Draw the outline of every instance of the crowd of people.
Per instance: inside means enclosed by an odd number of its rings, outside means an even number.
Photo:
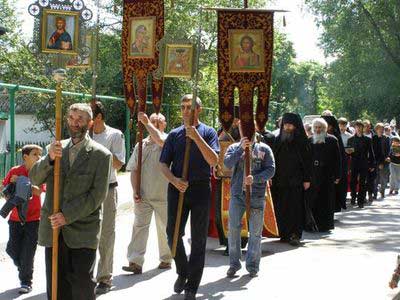
[[[232,170],[229,216],[229,265],[226,276],[233,277],[241,268],[241,219],[246,210],[249,218],[249,240],[245,263],[246,270],[251,277],[257,277],[261,258],[261,243],[266,190],[270,185],[281,242],[296,246],[300,246],[303,230],[325,232],[334,229],[334,213],[347,208],[347,193],[351,190],[350,204],[363,208],[367,200],[371,204],[378,196],[385,197],[385,190],[389,182],[391,194],[397,194],[400,183],[400,138],[392,126],[378,122],[373,129],[369,120],[349,122],[344,118],[336,119],[328,110],[309,124],[304,124],[297,113],[285,113],[277,123],[277,129],[272,132],[256,126],[256,134],[250,139],[242,135],[240,121],[235,120],[229,132],[215,130],[200,121],[202,106],[200,98],[194,99],[194,124],[190,125],[193,95],[188,94],[181,98],[182,125],[165,134],[166,118],[161,114],[138,113],[138,118],[148,133],[141,149],[136,145],[126,167],[131,173],[134,207],[134,221],[131,240],[127,248],[127,265],[122,267],[124,271],[139,275],[142,271],[151,220],[154,212],[156,222],[159,251],[159,269],[170,269],[174,259],[177,275],[173,288],[176,293],[185,293],[184,299],[195,299],[204,269],[211,200],[210,178],[213,170],[223,164]],[[73,104],[67,112],[67,125],[70,139],[52,142],[45,157],[41,157],[42,149],[34,145],[26,145],[22,150],[24,164],[11,169],[3,181],[5,187],[14,184],[16,198],[23,198],[19,182],[20,176],[30,181],[28,201],[21,200],[13,209],[9,221],[10,234],[7,251],[17,267],[21,284],[19,293],[29,293],[32,288],[33,263],[37,244],[45,247],[45,254],[48,300],[52,293],[52,233],[55,228],[60,230],[58,248],[58,300],[89,300],[112,290],[112,279],[117,201],[117,172],[125,163],[124,136],[120,131],[105,124],[106,112],[102,103],[97,101],[90,106],[86,104]],[[60,211],[53,214],[54,184],[54,165],[58,158],[61,164],[60,185]],[[171,255],[179,196],[184,192],[184,199],[175,256]],[[187,137],[191,140],[188,179],[182,180],[183,159]],[[187,255],[182,238],[190,214],[191,252]],[[223,161],[219,161],[219,141],[227,138],[232,141],[223,157]],[[245,152],[250,156],[250,173],[246,175]],[[95,280],[96,250],[100,255]],[[44,191],[46,195],[41,209],[40,196]],[[250,190],[250,205],[246,206],[246,195]],[[139,177],[139,150],[142,158]]]

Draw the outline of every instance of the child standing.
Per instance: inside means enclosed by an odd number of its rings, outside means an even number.
[[[13,260],[19,271],[19,277],[21,285],[19,291],[20,294],[29,293],[32,289],[32,282],[34,259],[37,246],[38,233],[38,229],[40,217],[41,202],[40,197],[41,191],[40,187],[32,186],[32,197],[28,203],[28,208],[25,223],[21,223],[16,206],[11,212],[9,220],[9,242],[8,240],[6,251]],[[42,154],[42,148],[37,145],[25,145],[22,149],[23,164],[22,165],[11,168],[2,183],[4,187],[11,183],[15,182],[19,176],[28,176],[29,171],[34,164],[39,160]]]
[[[400,138],[396,137],[392,137],[391,143],[390,158],[390,195],[394,194],[397,195],[400,187]]]

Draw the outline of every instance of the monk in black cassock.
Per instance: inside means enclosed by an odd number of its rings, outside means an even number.
[[[311,177],[311,151],[310,144],[305,133],[301,118],[298,114],[290,113],[285,113],[282,119],[282,123],[279,134],[276,139],[273,148],[276,165],[275,175],[272,180],[272,185],[271,189],[281,241],[288,242],[294,246],[299,246],[304,226],[305,209],[304,202],[304,191],[309,189]]]
[[[311,143],[312,153],[312,172],[310,192],[312,211],[319,232],[326,232],[334,228],[335,194],[335,186],[339,183],[341,175],[341,159],[338,142],[336,137],[327,133],[328,123],[322,118],[318,118],[313,120],[312,127],[313,134],[309,139]]]
[[[323,116],[321,117],[328,123],[328,128],[327,133],[334,136],[337,139],[338,143],[341,161],[341,169],[340,180],[335,186],[335,212],[339,212],[343,209],[347,209],[346,201],[348,185],[347,178],[348,165],[347,161],[347,157],[341,134],[338,122],[335,116]]]

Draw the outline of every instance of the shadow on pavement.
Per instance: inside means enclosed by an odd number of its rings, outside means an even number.
[[[225,297],[224,292],[229,292],[242,291],[247,290],[246,285],[250,282],[252,278],[247,275],[242,276],[234,278],[222,278],[214,282],[211,282],[201,286],[199,288],[196,299],[201,300],[217,300],[221,299]],[[169,297],[162,300],[180,300],[185,297],[182,295],[174,294]]]
[[[208,238],[207,245],[205,267],[214,267],[229,266],[229,256],[223,256],[226,247],[219,245],[218,240],[213,238]],[[269,238],[264,238],[261,243],[262,251],[261,257],[267,257],[272,255],[289,251],[295,250],[299,247],[294,247],[286,243],[282,243],[277,239],[273,240]],[[245,257],[247,247],[246,249],[242,249],[242,259],[246,258]],[[300,247],[307,245],[305,243],[302,243]]]
[[[133,274],[129,273],[118,275],[114,277],[113,278],[113,284],[114,286],[113,291],[121,290],[129,288],[141,282],[149,280],[160,274],[164,272],[170,271],[172,270],[169,270],[153,269],[138,275]]]
[[[14,288],[14,289],[7,290],[1,293],[0,294],[0,300],[5,300],[14,299],[20,296],[18,293],[18,288]]]
[[[0,294],[0,300],[21,299],[20,298],[20,297],[24,297],[23,299],[26,300],[45,300],[46,298],[46,293],[43,293],[35,295],[28,297],[26,297],[28,295],[22,295],[18,293],[18,288],[14,288],[14,289],[7,290],[1,293]]]
[[[43,300],[47,299],[46,294],[47,293],[42,293],[37,295],[36,295],[26,298],[23,299],[25,300]]]

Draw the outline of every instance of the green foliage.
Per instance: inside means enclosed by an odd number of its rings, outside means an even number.
[[[328,97],[333,100],[337,113],[343,114],[352,119],[365,115],[373,119],[389,119],[400,116],[399,96],[400,92],[400,37],[399,33],[400,19],[400,2],[396,0],[379,1],[371,0],[306,0],[306,2],[318,17],[317,23],[325,29],[321,41],[326,53],[337,59],[330,65],[327,71],[327,84],[326,89]]]
[[[270,118],[272,122],[284,112],[290,110],[305,114],[313,114],[327,107],[332,107],[325,85],[326,78],[324,67],[314,62],[296,63],[293,45],[279,29],[275,30],[274,55],[270,108]],[[0,18],[11,31],[0,43],[0,77],[2,81],[46,88],[55,88],[55,82],[51,77],[46,75],[46,70],[28,50],[17,31],[20,27],[9,0],[0,0],[2,7],[0,11]],[[121,61],[121,28],[122,0],[110,0],[106,5],[109,14],[113,15],[118,22],[112,26],[108,26],[106,19],[101,27],[99,42],[99,51],[98,76],[96,90],[98,95],[123,96],[123,79]],[[214,108],[214,112],[206,109],[201,118],[208,124],[218,126],[217,114],[218,104],[217,57],[217,25],[216,12],[204,11],[201,21],[203,32],[200,68],[201,78],[198,91],[205,107]],[[177,38],[194,38],[199,25],[199,0],[166,0],[165,5],[165,32]],[[165,82],[163,103],[171,106],[168,110],[164,104],[162,112],[167,116],[170,128],[180,124],[179,100],[182,95],[192,92],[192,84],[186,80],[167,78]],[[35,109],[39,127],[52,130],[54,122],[54,95],[26,94],[18,100],[30,103]],[[92,70],[68,70],[68,78],[65,82],[64,89],[72,92],[91,93]],[[125,102],[104,101],[108,113],[106,122],[110,125],[125,131]],[[242,7],[243,0],[203,0],[201,5],[207,7]],[[80,98],[63,97],[64,111],[71,102],[84,101]],[[249,7],[265,7],[265,0],[249,1]],[[152,107],[148,106],[148,112],[152,113]]]

